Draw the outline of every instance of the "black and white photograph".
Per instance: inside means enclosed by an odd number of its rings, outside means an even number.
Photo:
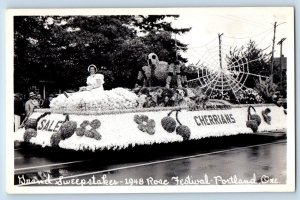
[[[6,70],[8,100],[6,118],[7,131],[6,135],[7,149],[6,184],[8,193],[167,193],[190,192],[293,192],[295,188],[295,114],[294,7],[201,7],[194,8],[74,9],[9,9],[6,14],[7,63]]]

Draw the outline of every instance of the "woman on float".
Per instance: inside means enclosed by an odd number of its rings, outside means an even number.
[[[72,100],[77,105],[79,100],[84,99],[91,104],[96,104],[96,101],[100,99],[104,95],[104,90],[103,86],[104,82],[104,77],[102,74],[98,74],[96,73],[98,69],[97,68],[94,64],[90,64],[87,69],[90,74],[87,78],[87,86],[80,87],[78,92],[66,95],[68,98],[68,102],[72,104]]]
[[[104,83],[104,76],[101,74],[96,74],[97,70],[97,67],[93,64],[92,64],[88,66],[88,71],[90,74],[87,79],[87,86],[85,87],[81,87],[80,86],[79,91],[90,91],[94,93],[100,93],[104,91],[103,85]]]
[[[103,86],[104,82],[104,75],[96,73],[98,68],[92,64],[88,66],[88,71],[90,74],[87,78],[87,86],[80,87],[78,92],[61,94],[56,98],[53,99],[50,104],[50,108],[56,110],[79,111],[98,111],[118,109],[123,109],[127,108],[129,109],[136,108],[137,100],[138,98],[136,94],[124,88],[115,88],[111,90],[104,90]]]
[[[86,106],[86,103],[90,104],[89,107],[96,107],[97,102],[97,98],[98,100],[105,95],[103,86],[104,82],[104,76],[101,74],[97,74],[97,68],[94,64],[90,64],[87,69],[90,74],[87,78],[87,86],[80,87],[78,92],[71,93],[63,92],[65,93],[60,95],[52,101],[51,100],[50,108],[58,109],[65,108],[63,107],[68,108],[74,110],[80,110],[82,106]]]

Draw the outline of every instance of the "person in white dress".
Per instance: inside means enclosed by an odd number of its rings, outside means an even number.
[[[96,92],[103,92],[104,90],[103,86],[104,82],[104,76],[101,74],[96,74],[97,70],[97,67],[94,65],[92,64],[88,66],[88,70],[90,74],[87,79],[87,86],[79,88],[79,91],[92,91],[93,93]]]
[[[74,109],[77,109],[77,106],[84,105],[87,103],[91,104],[96,105],[98,100],[105,96],[103,85],[104,83],[104,76],[101,74],[96,74],[97,70],[97,67],[92,64],[88,66],[88,70],[90,74],[87,79],[87,86],[80,87],[78,92],[73,93],[69,93],[63,92],[65,93],[60,95],[53,101],[52,105],[53,107],[53,103],[57,102],[57,100],[59,104],[65,104],[66,107],[74,106]]]
[[[88,70],[90,74],[87,78],[87,86],[80,87],[78,92],[70,93],[65,92],[59,95],[51,101],[50,105],[50,109],[59,110],[77,111],[114,110],[112,109],[136,108],[137,104],[138,96],[132,92],[127,89],[121,88],[115,88],[111,90],[104,90],[103,86],[104,82],[104,75],[96,73],[98,68],[93,64],[88,66]]]

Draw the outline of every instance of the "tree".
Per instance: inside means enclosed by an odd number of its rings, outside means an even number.
[[[136,17],[133,23],[144,35],[143,40],[150,48],[149,50],[155,53],[160,56],[161,60],[164,60],[168,62],[174,62],[176,59],[185,63],[188,61],[180,55],[180,51],[187,51],[187,45],[182,43],[177,39],[175,35],[180,35],[185,33],[191,30],[191,28],[176,28],[172,26],[172,22],[168,22],[165,20],[166,18],[170,19],[175,20],[180,16],[178,15],[151,15],[145,16],[141,15]]]
[[[127,15],[125,16],[20,16],[14,18],[14,31],[15,61],[14,65],[15,89],[16,92],[27,92],[27,87],[43,79],[46,81],[54,81],[56,86],[63,90],[70,89],[75,89],[84,84],[88,73],[86,69],[88,65],[93,63],[100,68],[106,68],[102,73],[107,74],[105,88],[108,89],[119,86],[126,87],[133,87],[135,82],[136,76],[139,69],[146,64],[146,55],[153,51],[162,57],[160,59],[170,61],[176,59],[176,50],[186,50],[186,45],[175,39],[170,36],[173,33],[181,34],[191,29],[178,29],[172,28],[171,23],[163,19],[176,16],[168,16],[164,15],[146,16],[134,16]],[[186,61],[179,53],[177,57],[179,60]],[[177,42],[177,48],[174,47]]]
[[[264,53],[264,51],[256,46],[256,43],[252,40],[250,40],[246,47],[243,46],[239,48],[237,47],[232,47],[230,50],[229,55],[227,55],[226,60],[227,58],[228,65],[232,65],[234,66],[239,63],[244,63],[248,62],[249,69],[249,73],[253,74],[253,75],[249,75],[247,81],[246,79],[245,86],[247,87],[254,88],[256,83],[255,84],[255,80],[257,80],[258,76],[254,76],[256,75],[269,76],[270,74],[270,53]],[[245,66],[240,65],[240,67],[235,67],[235,70],[241,70]]]
[[[273,98],[272,98],[276,91],[278,87],[275,83],[272,83],[270,79],[268,79],[266,80],[256,81],[256,85],[255,88],[259,93],[265,101],[267,103],[274,103]]]

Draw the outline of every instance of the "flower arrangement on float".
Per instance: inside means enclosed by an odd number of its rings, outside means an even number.
[[[256,132],[284,130],[285,124],[283,120],[285,116],[281,107],[266,105],[261,104],[250,109],[248,105],[243,106],[239,105],[230,109],[220,110],[207,110],[189,111],[187,107],[163,107],[120,110],[112,111],[108,114],[100,111],[97,113],[89,111],[83,111],[67,115],[56,113],[47,114],[38,111],[34,113],[26,126],[15,133],[15,141],[27,142],[44,147],[48,146],[58,148],[69,149],[77,151],[119,150],[138,145],[148,145],[166,143],[181,142],[187,140],[198,140],[203,138],[229,136],[241,134],[256,134]],[[53,131],[49,131],[54,127],[46,126],[47,122],[61,121],[60,128]]]
[[[115,88],[104,93],[100,95],[93,95],[93,93],[87,92],[81,92],[84,94],[68,98],[65,94],[61,94],[56,98],[52,100],[50,106],[52,110],[64,110],[68,111],[95,110],[95,109],[102,110],[129,109],[137,107],[138,96],[132,92],[126,89],[122,88]],[[68,94],[71,96],[74,94]]]

